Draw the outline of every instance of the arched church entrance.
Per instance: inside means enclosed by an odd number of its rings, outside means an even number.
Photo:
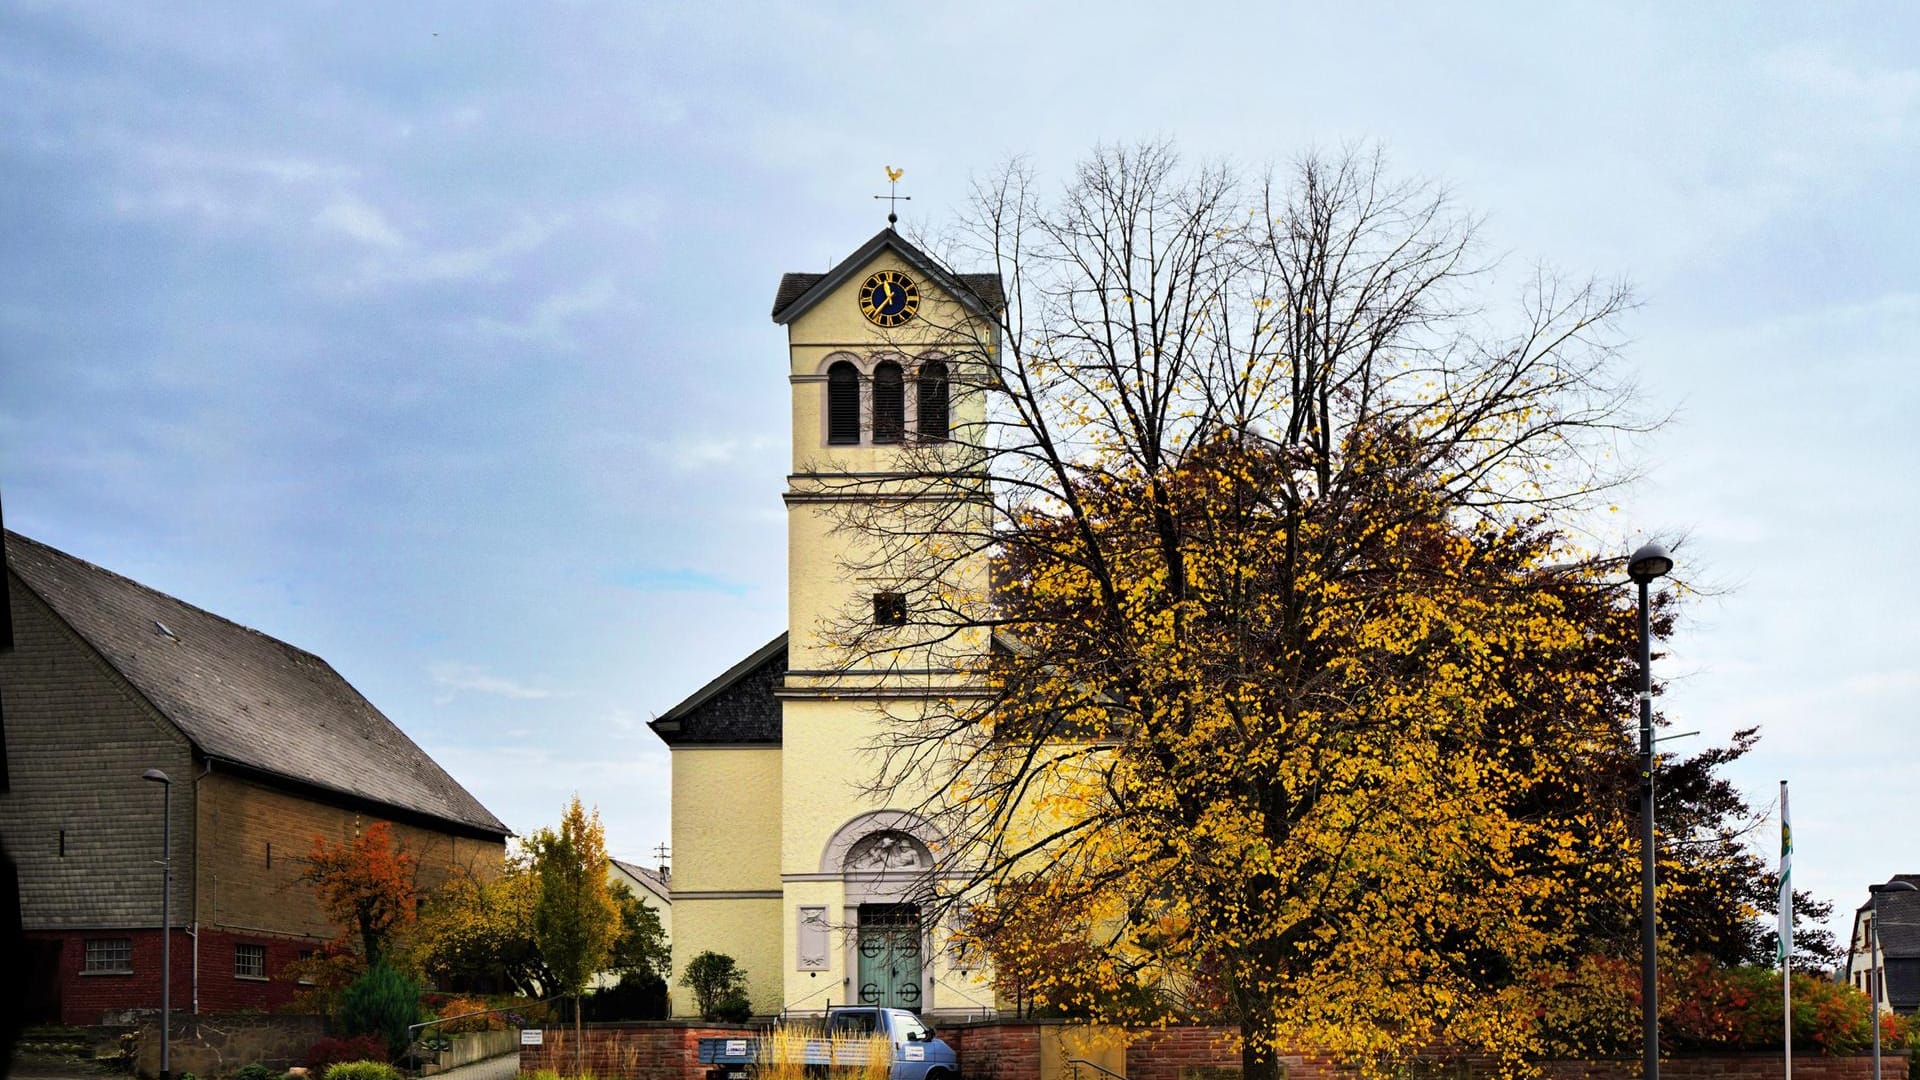
[[[935,865],[930,846],[931,830],[919,817],[897,811],[865,815],[845,825],[828,849],[824,862],[841,876],[846,914],[849,976],[854,1003],[919,1011],[929,1006],[930,948],[923,901],[931,896]]]

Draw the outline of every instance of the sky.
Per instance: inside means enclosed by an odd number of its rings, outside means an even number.
[[[1920,868],[1913,705],[1920,696],[1920,574],[1915,571],[1920,243],[1920,14],[1903,4],[1632,4],[1133,4],[59,4],[17,0],[0,9],[0,487],[8,527],[322,655],[513,829],[554,824],[572,793],[600,808],[615,856],[644,861],[669,835],[669,755],[644,724],[785,627],[786,353],[768,311],[781,272],[825,270],[884,225],[884,166],[902,167],[906,225],[935,229],[962,210],[972,181],[1019,155],[1056,188],[1096,143],[1173,139],[1187,158],[1259,170],[1310,150],[1377,144],[1397,175],[1446,183],[1508,264],[1631,279],[1641,304],[1623,324],[1646,408],[1674,419],[1635,448],[1644,474],[1608,525],[1624,553],[1647,536],[1684,537],[1677,575],[1699,591],[1658,674],[1682,751],[1758,724],[1761,744],[1729,774],[1761,809],[1791,780],[1797,883],[1838,905],[1837,931],[1871,882]]]

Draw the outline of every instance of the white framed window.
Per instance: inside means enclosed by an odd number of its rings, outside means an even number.
[[[85,940],[82,973],[89,974],[132,973],[132,957],[131,938],[99,938]]]
[[[266,979],[266,950],[264,945],[252,944],[235,944],[234,973],[236,978]]]

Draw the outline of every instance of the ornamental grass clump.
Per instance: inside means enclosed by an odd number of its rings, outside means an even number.
[[[399,1071],[392,1066],[383,1062],[365,1060],[339,1063],[330,1066],[323,1076],[323,1080],[403,1080]]]

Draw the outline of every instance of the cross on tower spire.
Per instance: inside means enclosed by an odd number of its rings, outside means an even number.
[[[897,182],[904,174],[904,169],[897,169],[891,166],[886,166],[885,170],[890,186],[889,193],[884,195],[874,195],[874,199],[886,199],[889,203],[889,213],[887,218],[890,228],[898,222],[896,201],[911,201],[911,196],[901,196],[897,194]]]

